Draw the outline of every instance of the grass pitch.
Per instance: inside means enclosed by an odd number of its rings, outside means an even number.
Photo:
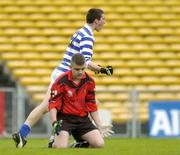
[[[29,137],[28,142],[25,147],[26,148],[20,149],[15,148],[14,142],[10,139],[5,138],[1,138],[0,141],[0,154],[3,155],[180,155],[180,139],[158,139],[140,138],[136,139],[122,138],[116,138],[106,139],[105,144],[106,142],[106,145],[104,149],[49,149],[45,146],[47,146],[48,139],[30,138]]]

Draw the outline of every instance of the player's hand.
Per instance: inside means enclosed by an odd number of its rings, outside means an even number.
[[[115,132],[112,130],[112,126],[111,125],[109,126],[103,126],[100,128],[100,132],[101,132],[103,138],[105,138],[110,136]]]
[[[59,135],[60,130],[61,132],[61,128],[62,124],[61,126],[62,120],[58,121],[54,121],[52,124],[53,128],[54,135],[55,134]]]
[[[108,75],[113,75],[113,67],[111,66],[107,66],[105,67],[101,67],[100,72],[100,73]]]

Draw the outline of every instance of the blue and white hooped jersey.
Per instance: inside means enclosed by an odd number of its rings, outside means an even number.
[[[64,55],[64,57],[62,61],[57,68],[60,71],[65,72],[69,70],[71,69],[69,68],[72,56],[77,53],[81,53],[85,58],[87,64],[91,61],[93,53],[93,49],[94,39],[93,33],[90,27],[86,24],[85,23],[84,27],[83,27],[76,32],[72,37]]]

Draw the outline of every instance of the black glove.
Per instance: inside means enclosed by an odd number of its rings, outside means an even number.
[[[54,121],[52,124],[53,128],[54,135],[55,134],[59,135],[60,130],[61,132],[61,128],[62,124],[61,126],[62,120],[58,121]]]
[[[102,73],[108,75],[113,75],[113,67],[111,66],[106,66],[108,67],[103,67],[100,69],[100,73]]]

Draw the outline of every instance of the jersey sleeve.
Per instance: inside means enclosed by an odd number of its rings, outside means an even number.
[[[84,56],[86,61],[86,65],[88,66],[88,63],[91,61],[93,53],[93,48],[94,40],[92,38],[88,37],[83,37],[80,42],[80,53]]]
[[[63,88],[63,84],[58,85],[56,81],[52,86],[51,89],[50,97],[49,101],[49,105],[48,106],[49,111],[54,108],[55,108],[59,111],[60,111],[62,104],[62,98]]]
[[[89,88],[86,95],[86,108],[87,112],[92,112],[97,111],[97,107],[95,95],[95,83],[94,82],[90,82],[89,84]]]

